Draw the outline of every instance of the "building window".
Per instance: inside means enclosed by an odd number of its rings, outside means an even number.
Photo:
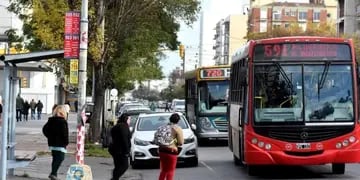
[[[289,10],[285,10],[285,16],[290,16],[292,14],[290,12],[292,11]]]
[[[290,26],[290,24],[289,23],[285,23],[284,26],[285,28],[289,28]]]
[[[262,20],[266,20],[267,18],[267,10],[265,9],[261,9],[260,14],[260,19]]]
[[[293,10],[291,12],[290,10],[290,15],[294,17],[296,16],[296,12],[297,11]]]
[[[306,21],[307,17],[307,12],[299,12],[298,19],[298,21]]]
[[[273,20],[280,20],[281,18],[281,16],[280,11],[273,11]]]
[[[315,22],[319,22],[320,20],[320,12],[314,12],[313,15],[313,21]]]
[[[267,22],[260,22],[260,32],[267,32]]]
[[[282,26],[279,24],[273,24],[273,29],[280,28]]]
[[[18,76],[20,80],[20,84],[21,88],[30,88],[30,71],[18,71]]]

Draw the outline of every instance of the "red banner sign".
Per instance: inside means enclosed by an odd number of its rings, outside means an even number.
[[[76,11],[70,11],[65,14],[65,31],[64,44],[64,58],[69,59],[78,58],[79,56],[79,50],[80,30],[80,12]]]

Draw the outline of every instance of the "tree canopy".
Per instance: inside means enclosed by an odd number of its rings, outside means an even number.
[[[180,44],[177,39],[177,32],[179,31],[180,21],[183,21],[189,25],[196,20],[200,2],[195,0],[89,0],[89,33],[88,66],[94,68],[95,86],[95,106],[97,107],[93,115],[95,120],[91,122],[93,141],[99,140],[100,134],[99,122],[101,115],[101,110],[103,106],[105,88],[117,88],[121,93],[132,88],[135,81],[142,81],[150,79],[156,79],[162,77],[162,73],[159,64],[159,60],[162,55],[159,49],[164,48],[175,50]],[[32,50],[62,49],[64,37],[64,16],[66,11],[71,10],[80,10],[81,2],[72,0],[34,0],[30,1],[18,0],[12,0],[9,9],[17,14],[24,22],[23,30],[26,48]],[[63,70],[67,73],[66,62]]]

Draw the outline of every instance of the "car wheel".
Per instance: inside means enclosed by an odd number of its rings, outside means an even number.
[[[332,173],[335,174],[344,174],[345,172],[345,164],[343,163],[337,164],[333,163],[335,164],[332,164]]]
[[[241,159],[236,157],[237,156],[233,155],[234,164],[237,166],[243,166],[244,165]]]
[[[130,163],[132,167],[132,169],[139,169],[140,167],[139,162],[138,162],[135,160],[131,160]]]
[[[190,158],[187,163],[188,166],[193,167],[197,167],[198,165],[198,157],[192,157],[194,158]]]

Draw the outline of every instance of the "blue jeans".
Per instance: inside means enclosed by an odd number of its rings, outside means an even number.
[[[31,120],[35,120],[35,110],[31,110]]]
[[[38,111],[37,114],[37,119],[40,120],[41,120],[41,116],[42,112],[40,111]]]

